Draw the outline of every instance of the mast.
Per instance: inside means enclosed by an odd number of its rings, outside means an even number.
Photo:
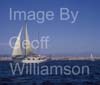
[[[26,30],[25,32],[26,28],[26,21],[25,24],[24,33],[24,37],[26,41]],[[25,44],[24,47],[25,45],[24,51],[25,53],[24,54],[26,58],[26,42]]]

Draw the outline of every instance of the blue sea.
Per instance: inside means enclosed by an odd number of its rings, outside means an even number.
[[[16,75],[13,75],[11,71],[10,63],[13,63],[11,64],[16,65],[16,63],[14,62],[10,62],[6,61],[4,62],[0,62],[0,85],[100,85],[100,61],[66,61],[58,60],[56,61],[51,61],[39,64],[38,66],[42,66],[45,65],[49,67],[54,65],[56,66],[60,66],[64,67],[65,65],[73,67],[74,66],[80,66],[80,70],[82,67],[83,66],[88,66],[89,68],[89,74],[86,73],[82,74],[81,73],[77,75],[71,74],[67,75],[63,74],[65,73],[59,74],[59,71],[58,74],[42,75],[38,75],[30,74],[32,75],[25,74],[25,72],[21,75],[18,74],[18,72],[16,72]],[[79,69],[76,69],[76,73],[77,71]],[[19,64],[22,66],[22,63]],[[69,69],[72,70],[72,68]],[[35,68],[37,68],[36,66]],[[68,72],[68,69],[67,70]]]

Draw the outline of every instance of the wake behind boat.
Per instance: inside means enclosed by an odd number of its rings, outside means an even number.
[[[40,63],[45,62],[49,60],[50,59],[45,56],[42,56],[34,53],[33,54],[32,49],[28,34],[27,28],[27,24],[26,24],[24,29],[24,33],[25,37],[24,35],[25,41],[25,45],[23,49],[22,50],[21,39],[21,35],[23,30],[23,26],[19,33],[14,46],[12,54],[13,61],[15,61],[25,63]]]

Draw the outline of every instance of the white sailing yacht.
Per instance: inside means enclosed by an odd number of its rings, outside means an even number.
[[[45,62],[49,60],[50,59],[45,56],[43,56],[35,54],[32,53],[32,49],[28,34],[27,27],[27,23],[25,26],[24,32],[25,36],[24,36],[26,43],[25,41],[25,45],[23,49],[22,47],[21,40],[21,35],[23,30],[23,26],[21,29],[16,40],[13,50],[12,55],[13,60],[22,62],[23,63],[40,63]]]

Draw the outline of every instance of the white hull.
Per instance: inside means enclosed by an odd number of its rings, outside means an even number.
[[[48,59],[46,58],[42,58],[38,57],[36,58],[32,57],[28,57],[24,59],[23,58],[22,63],[40,63],[48,61]]]
[[[39,63],[46,62],[48,60],[22,60],[22,63]]]

